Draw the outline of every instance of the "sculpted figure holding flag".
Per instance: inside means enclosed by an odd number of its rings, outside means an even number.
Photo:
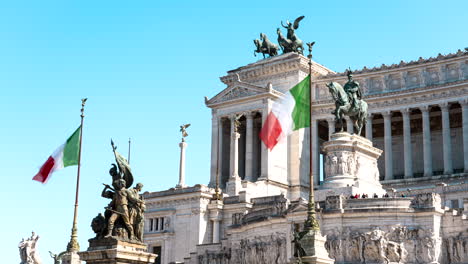
[[[92,225],[93,230],[96,234],[96,239],[113,236],[119,239],[125,239],[142,241],[143,234],[145,203],[142,197],[139,193],[144,185],[139,182],[135,187],[130,189],[133,182],[133,176],[128,162],[121,154],[117,152],[113,142],[111,142],[117,165],[113,163],[109,173],[112,177],[112,186],[105,184],[101,196],[112,200],[106,208],[104,217],[100,214],[93,220]]]

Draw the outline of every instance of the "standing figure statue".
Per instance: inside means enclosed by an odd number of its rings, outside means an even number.
[[[106,207],[106,209],[112,213],[108,220],[107,225],[108,231],[106,237],[112,236],[112,232],[114,228],[115,221],[120,218],[122,219],[128,231],[130,240],[134,240],[134,236],[133,227],[130,221],[128,206],[129,200],[133,198],[129,194],[127,189],[125,188],[126,182],[124,179],[119,179],[115,185],[116,189],[114,189],[110,186],[106,184],[102,192],[102,197],[112,199],[111,203],[112,207]],[[108,189],[112,190],[114,191],[108,191]]]
[[[343,88],[340,84],[335,82],[331,82],[325,86],[328,87],[333,99],[335,102],[335,110],[331,113],[335,115],[336,122],[337,120],[341,127],[341,133],[343,130],[343,121],[344,115],[349,116],[353,123],[354,129],[357,135],[361,135],[362,128],[366,122],[368,105],[362,98],[362,92],[361,94],[359,83],[353,80],[351,70],[348,70],[348,81]]]
[[[302,256],[303,258],[306,254],[306,253],[301,243],[301,240],[304,236],[306,232],[300,231],[296,229],[294,229],[293,234],[293,239],[291,242],[293,243],[294,247],[294,252],[293,256],[296,257],[296,263],[298,264],[302,264]]]
[[[145,202],[142,196],[140,193],[143,187],[143,183],[137,183],[135,187],[129,190],[130,195],[132,196],[131,201],[129,204],[129,208],[130,222],[133,223],[135,238],[143,243],[144,223],[144,213],[146,209]]]
[[[32,234],[30,238],[25,239],[23,238],[20,242],[18,246],[20,254],[20,258],[21,260],[20,264],[40,264],[42,263],[37,251],[36,250],[37,242],[39,238],[40,237],[34,233],[36,232],[32,232]]]

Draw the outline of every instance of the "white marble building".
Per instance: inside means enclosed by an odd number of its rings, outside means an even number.
[[[308,173],[309,169],[308,135],[312,130],[314,182],[318,190],[323,189],[324,163],[322,144],[329,140],[329,136],[338,130],[331,114],[334,106],[325,84],[334,81],[343,84],[347,81],[345,73],[337,73],[317,63],[313,63],[313,99],[312,128],[298,130],[270,151],[259,140],[258,133],[275,100],[308,74],[308,59],[298,54],[290,53],[259,61],[230,71],[220,79],[227,87],[205,103],[212,111],[211,175],[207,179],[208,185],[179,188],[145,194],[147,202],[145,242],[149,244],[150,250],[160,254],[160,263],[288,263],[292,257],[291,233],[295,227],[300,227],[305,220],[309,181]],[[330,255],[339,263],[462,263],[468,263],[468,224],[465,213],[468,208],[468,83],[468,51],[460,52],[370,69],[365,68],[354,72],[354,79],[359,82],[369,107],[369,115],[363,135],[384,152],[378,161],[380,183],[390,194],[390,198],[347,199],[343,196],[329,195],[317,196],[320,207],[318,214],[323,234],[328,236],[327,245]],[[221,202],[212,199],[218,169],[224,198]],[[233,131],[233,117],[242,115],[239,133]],[[352,126],[348,123],[344,129],[352,133]]]

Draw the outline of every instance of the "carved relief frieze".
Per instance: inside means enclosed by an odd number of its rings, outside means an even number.
[[[219,250],[208,250],[198,255],[197,259],[199,264],[226,264],[230,263],[247,264],[255,264],[288,263],[287,254],[287,245],[286,234],[278,232],[270,235],[258,236],[247,238],[243,238],[229,245],[223,247]]]
[[[251,90],[243,87],[234,87],[220,98],[219,99],[214,101],[213,103],[218,103],[227,101],[244,97],[252,96],[256,95],[261,94],[260,92]]]
[[[329,253],[330,257],[335,259],[336,263],[437,263],[441,252],[442,241],[440,237],[437,237],[431,229],[427,229],[416,227],[411,228],[399,226],[395,226],[387,232],[382,230],[378,227],[368,230],[355,230],[347,228],[340,232],[336,229],[326,231],[327,241],[325,245]]]

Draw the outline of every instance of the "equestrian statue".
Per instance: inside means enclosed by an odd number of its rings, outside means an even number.
[[[354,130],[358,136],[361,134],[362,128],[366,122],[368,106],[366,102],[362,98],[362,94],[360,88],[359,83],[353,80],[352,71],[349,69],[347,73],[348,79],[347,83],[342,87],[339,83],[331,82],[325,86],[328,87],[333,99],[335,102],[335,110],[331,113],[335,115],[336,122],[337,120],[341,127],[341,132],[343,132],[343,121],[344,115],[349,116],[353,123]]]

